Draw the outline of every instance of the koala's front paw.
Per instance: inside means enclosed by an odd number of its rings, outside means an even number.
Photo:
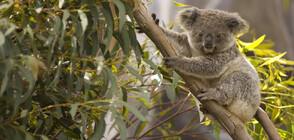
[[[217,95],[218,94],[216,90],[212,88],[207,88],[203,89],[200,89],[200,92],[197,96],[198,99],[202,101],[211,100],[215,100]]]
[[[163,58],[164,62],[164,66],[165,64],[167,68],[173,68],[173,67],[176,63],[176,61],[180,58],[176,57],[167,57]]]

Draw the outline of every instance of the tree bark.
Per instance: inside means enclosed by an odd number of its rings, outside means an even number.
[[[155,23],[152,18],[147,11],[145,6],[140,2],[135,7],[133,13],[138,25],[139,25],[141,30],[147,35],[160,51],[164,57],[175,56],[179,55],[178,51],[172,46],[165,36],[161,30]],[[248,133],[246,128],[242,122],[240,121],[238,117],[233,114],[225,108],[214,101],[205,101],[200,103],[204,104],[203,105],[209,112],[212,116],[214,116],[227,132],[234,140],[248,140],[252,139]],[[271,140],[282,140],[279,134],[272,123],[267,116],[267,115],[260,107],[255,117],[260,123],[264,128],[266,132]],[[177,72],[189,86],[191,93],[196,97],[198,90],[206,86],[201,82],[194,79],[196,78],[189,77],[178,71]]]

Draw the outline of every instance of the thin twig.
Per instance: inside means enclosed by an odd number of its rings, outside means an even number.
[[[151,131],[153,130],[164,123],[178,115],[179,115],[191,110],[197,106],[195,105],[187,109],[180,112],[178,112],[176,113],[164,120],[159,123],[158,123],[153,126],[148,130],[136,139],[137,140],[139,140],[146,135]]]

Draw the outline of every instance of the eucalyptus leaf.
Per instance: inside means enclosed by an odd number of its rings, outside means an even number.
[[[5,41],[5,37],[2,31],[0,31],[0,46],[4,45]]]
[[[129,72],[134,76],[139,79],[142,84],[143,82],[143,80],[142,76],[140,76],[138,72],[134,69],[132,67],[126,66]]]
[[[95,125],[94,134],[88,139],[91,140],[99,140],[103,138],[104,137],[104,133],[106,128],[106,123],[104,119],[100,119],[99,121],[97,120],[95,120]]]
[[[71,108],[69,113],[71,114],[73,121],[75,116],[75,115],[77,111],[78,105],[76,104],[71,104]]]
[[[173,86],[172,84],[171,86],[171,82],[170,84],[168,80],[164,80],[165,84],[166,83],[165,87],[166,91],[166,93],[168,97],[172,104],[173,102],[174,104],[175,98],[175,94],[176,96],[175,91],[175,90]]]
[[[83,35],[85,31],[88,24],[88,20],[86,15],[82,10],[78,10],[78,13],[81,20],[82,29],[82,33]]]
[[[126,16],[126,12],[123,2],[119,0],[109,0],[112,2],[118,7],[119,11],[120,22],[119,23],[119,30],[123,30],[122,29],[125,23],[126,18],[125,14]]]
[[[127,139],[126,134],[127,134],[126,129],[126,127],[124,121],[119,117],[118,116],[115,120],[115,122],[118,126],[120,135],[120,139],[122,140],[126,140]]]
[[[128,103],[123,101],[120,102],[130,111],[142,121],[146,121],[146,118],[134,107]]]

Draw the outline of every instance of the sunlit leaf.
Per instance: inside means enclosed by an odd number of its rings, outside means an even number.
[[[286,52],[283,53],[273,58],[271,58],[269,59],[260,66],[261,67],[265,65],[268,65],[278,60],[286,54]]]
[[[240,41],[238,42],[242,45],[246,47],[241,50],[242,53],[245,49],[245,51],[249,51],[255,48],[262,42],[263,42],[263,41],[265,37],[265,35],[262,36],[253,42],[251,43],[247,43]]]
[[[190,5],[187,5],[177,2],[173,0],[172,1],[174,4],[175,5],[178,7],[188,7]]]

